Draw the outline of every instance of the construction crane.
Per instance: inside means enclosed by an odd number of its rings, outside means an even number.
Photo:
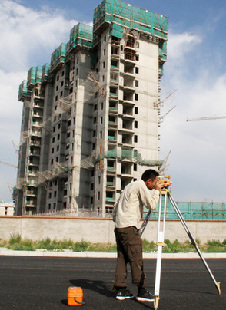
[[[3,164],[16,168],[17,168],[19,167],[15,165],[10,163],[5,162],[1,160],[0,159],[0,163]]]
[[[185,121],[192,121],[207,120],[212,120],[221,119],[225,119],[226,117],[226,115],[220,115],[222,116],[217,116],[203,117],[198,118],[188,119]]]

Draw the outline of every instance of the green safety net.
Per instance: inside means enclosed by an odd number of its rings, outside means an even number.
[[[120,25],[129,27],[129,28],[147,32],[154,36],[156,36],[165,39],[167,38],[168,24],[168,18],[162,15],[143,9],[136,7],[124,2],[117,0],[105,0],[94,10],[94,32],[105,22],[114,22]]]
[[[38,66],[36,67],[35,80],[35,84],[43,82],[42,81],[42,66]]]
[[[46,64],[42,66],[42,82],[48,82],[49,80],[50,68],[50,64]]]
[[[31,91],[28,90],[27,85],[27,81],[25,80],[19,85],[18,92],[18,99],[19,101],[31,96]]]
[[[106,23],[111,24],[111,35],[121,39],[123,35],[123,29],[125,28],[134,29],[141,32],[149,34],[152,36],[160,39],[159,44],[159,57],[160,61],[165,62],[167,57],[167,47],[168,25],[168,17],[143,9],[136,7],[124,2],[117,0],[103,0],[97,7],[94,12],[94,17],[93,21],[94,27],[94,46],[99,40],[99,29]],[[160,70],[161,76],[163,74],[162,66]]]
[[[147,160],[143,159],[140,153],[136,150],[118,150],[114,149],[106,152],[106,154],[102,154],[101,158],[113,158],[126,159],[126,158],[130,159],[134,159],[138,164],[148,166],[153,166],[151,167],[157,166],[161,166],[163,162],[164,161],[156,160]]]
[[[66,44],[62,43],[59,47],[55,49],[56,50],[52,53],[51,62],[51,70],[55,69],[59,64],[65,62],[66,54],[67,47]]]
[[[88,48],[92,48],[93,34],[93,27],[82,23],[79,23],[73,27],[70,32],[70,39],[68,43],[68,52],[70,52],[70,51],[78,46],[84,46]]]
[[[123,36],[123,27],[117,24],[112,24],[111,27],[111,35],[121,39]]]
[[[31,86],[35,85],[35,84],[36,68],[35,67],[31,67],[28,72],[28,79],[27,77],[28,84],[27,82],[29,88],[30,85]]]
[[[176,202],[185,220],[186,219],[225,219],[226,204],[224,203],[206,202]],[[178,219],[178,217],[173,207],[170,202],[168,196],[167,199],[167,207],[166,218],[169,219]],[[157,219],[158,217],[158,206],[156,209],[152,211],[151,219]],[[162,198],[162,211],[163,213],[163,208],[165,201],[165,199],[163,195]],[[147,213],[149,211],[145,208],[144,207],[144,218]]]

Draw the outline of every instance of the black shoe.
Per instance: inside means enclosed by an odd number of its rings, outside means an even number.
[[[120,289],[119,289],[117,293],[116,299],[121,300],[130,299],[134,297],[134,296],[128,289],[124,288]]]
[[[154,295],[153,295],[148,291],[144,289],[143,289],[139,292],[138,293],[137,300],[141,302],[153,302],[154,300]]]

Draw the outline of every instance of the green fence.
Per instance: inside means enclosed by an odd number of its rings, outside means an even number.
[[[176,202],[185,220],[188,219],[226,219],[226,203],[210,202]],[[167,199],[167,209],[166,218],[169,219],[178,219],[178,217],[175,211],[168,198]],[[157,219],[158,217],[158,206],[156,209],[152,211],[151,218],[152,219]],[[164,202],[164,197],[162,197],[162,208],[163,210]],[[144,218],[147,213],[148,211],[145,207]]]

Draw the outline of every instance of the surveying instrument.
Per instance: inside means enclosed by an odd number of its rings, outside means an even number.
[[[218,291],[219,295],[221,295],[221,290],[220,285],[221,283],[216,281],[215,278],[202,254],[185,221],[183,216],[178,206],[173,198],[169,189],[171,183],[170,176],[159,176],[159,182],[162,186],[159,203],[158,218],[158,231],[157,244],[158,248],[157,257],[156,269],[155,278],[155,283],[154,304],[155,310],[159,309],[158,308],[160,292],[161,269],[162,247],[166,245],[164,241],[165,231],[165,226],[167,206],[167,197],[169,197],[170,202],[179,218],[188,236],[191,241],[191,243],[195,248],[204,265],[211,277]],[[151,215],[151,210],[149,210],[139,231],[139,235],[141,236],[145,229],[148,223],[148,221]],[[164,201],[164,203],[161,202]]]

